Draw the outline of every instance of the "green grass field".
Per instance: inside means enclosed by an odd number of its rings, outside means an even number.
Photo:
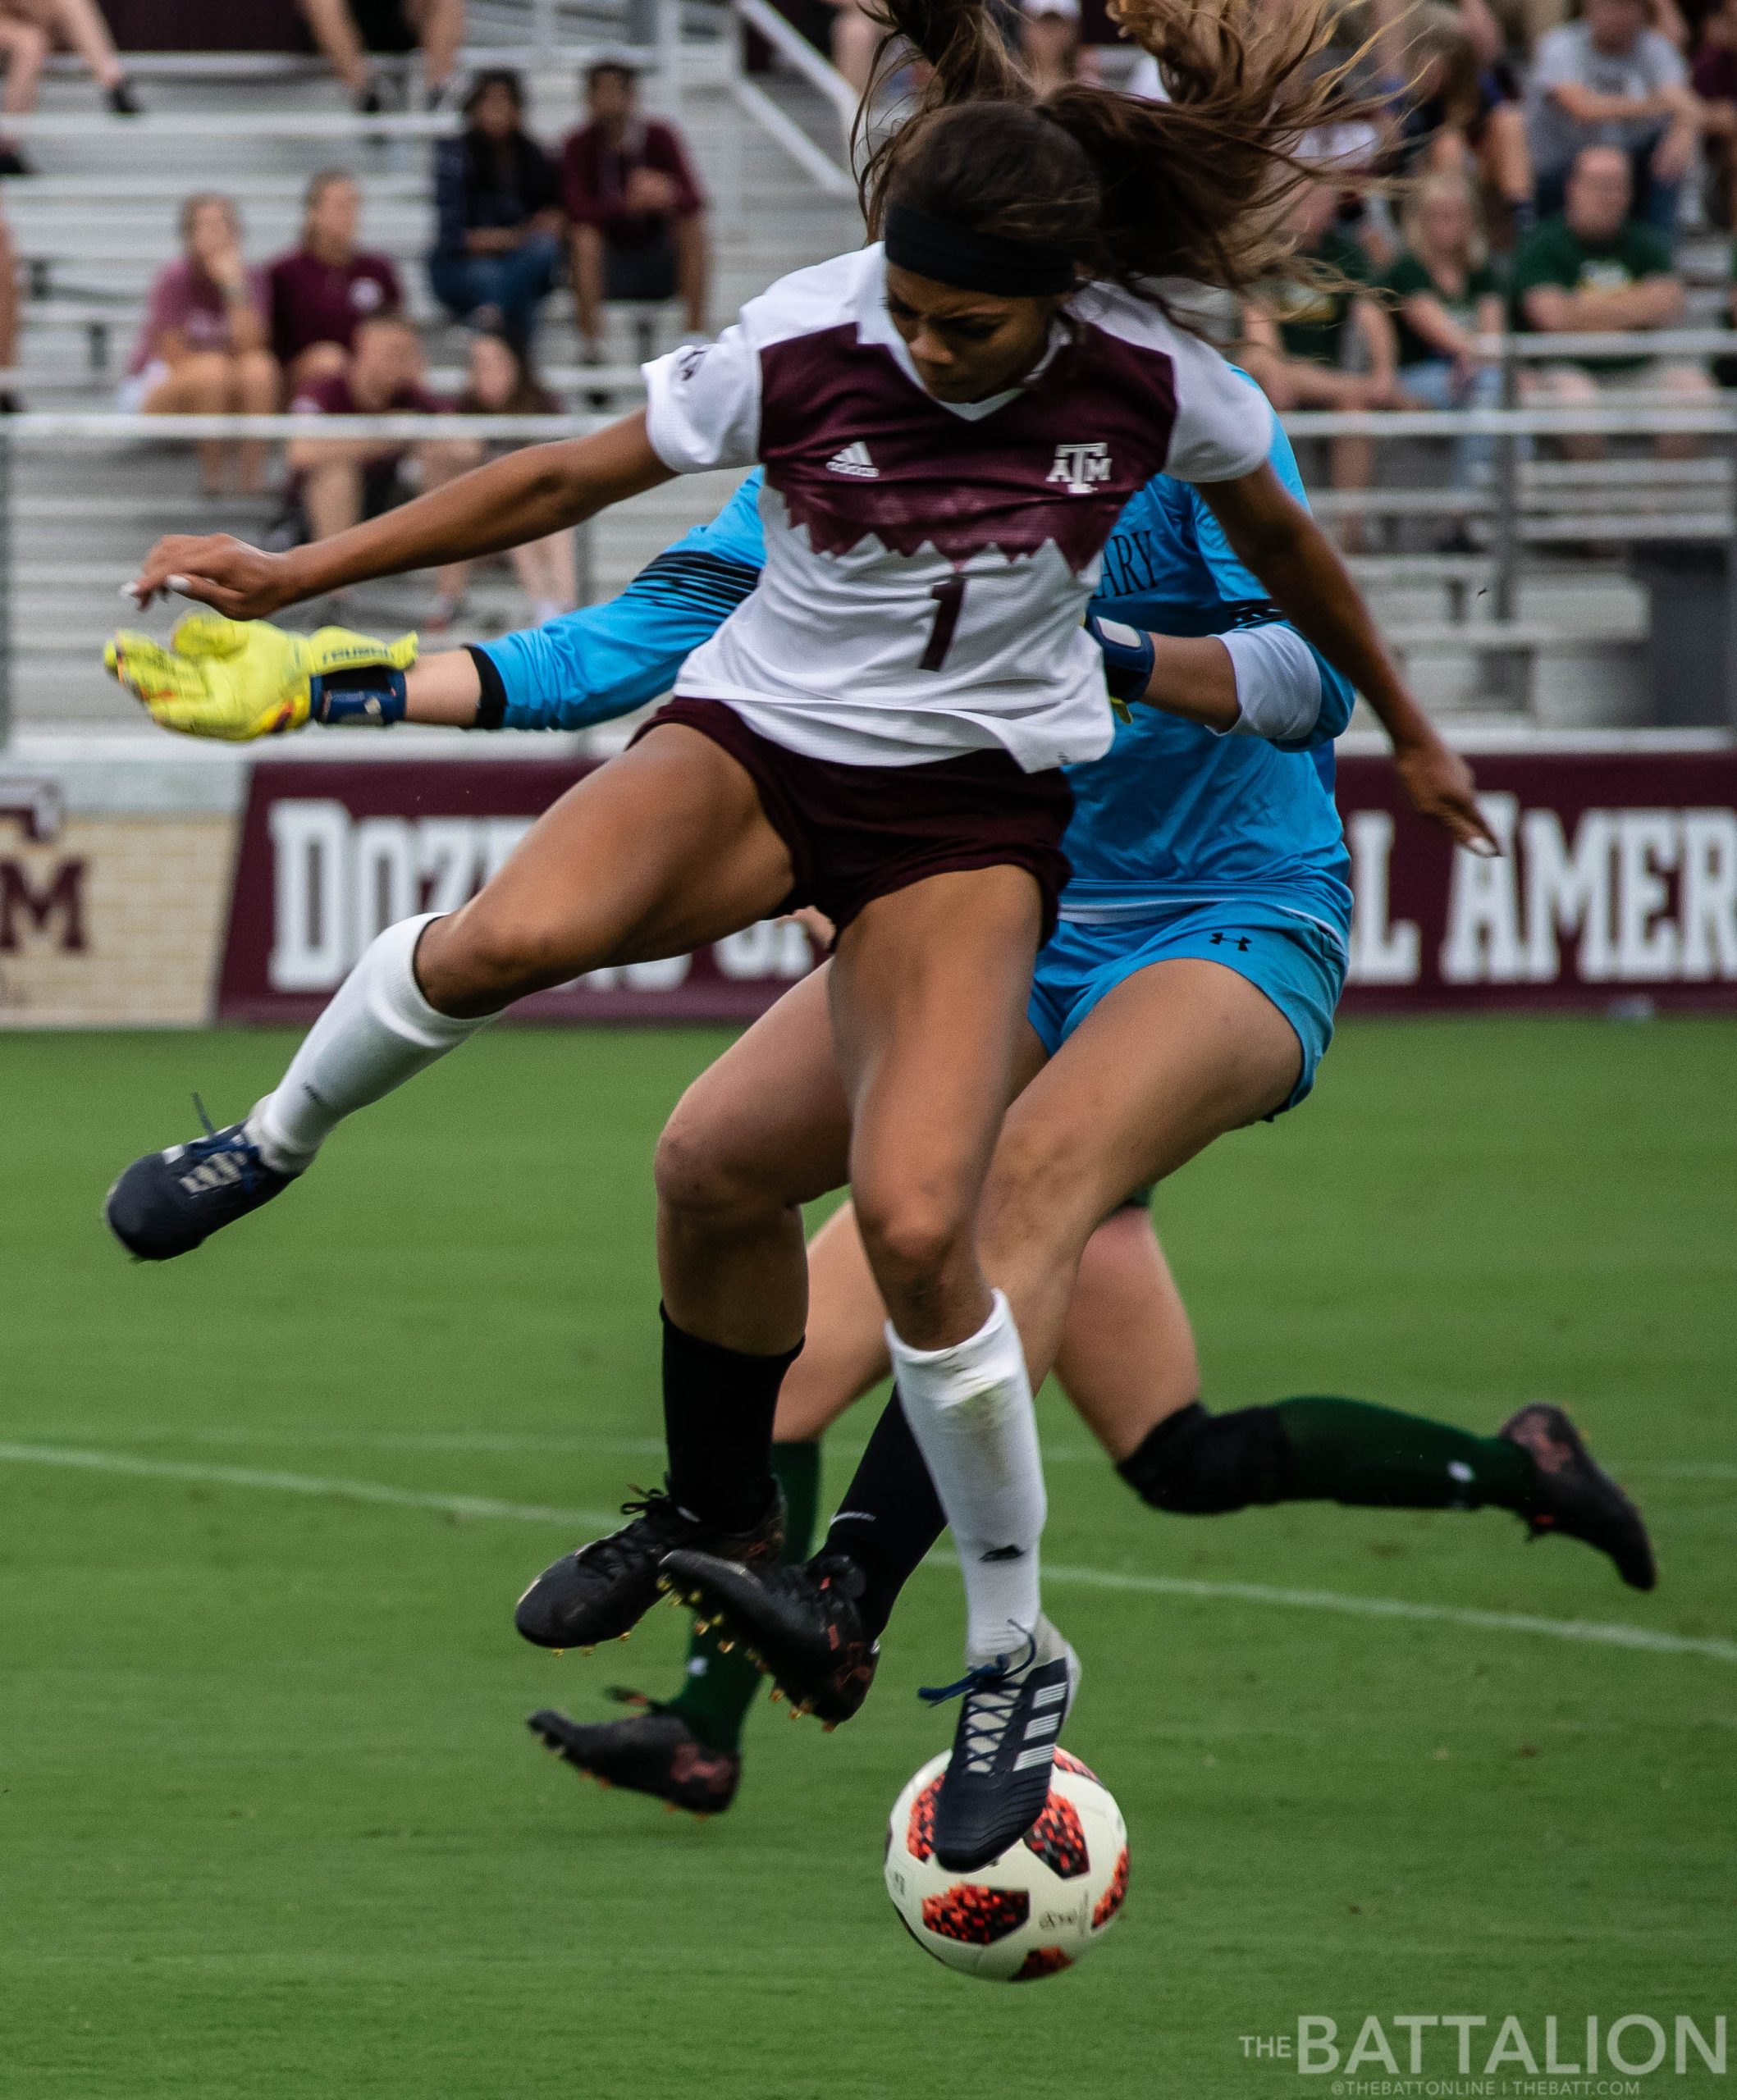
[[[1131,1825],[1134,1873],[1122,1924],[1088,1965],[1012,1998],[928,1963],[899,1931],[880,1883],[882,1818],[902,1780],[946,1735],[912,1695],[957,1656],[957,1577],[939,1567],[915,1578],[865,1715],[832,1737],[759,1708],[738,1808],[711,1826],[587,1787],[533,1746],[522,1719],[540,1703],[597,1714],[610,1679],[670,1688],[682,1627],[671,1610],[592,1662],[526,1649],[509,1614],[528,1577],[658,1465],[649,1152],[663,1112],[721,1040],[705,1034],[496,1033],[346,1130],[303,1189],[180,1265],[130,1267],[98,1223],[106,1182],[139,1148],[185,1135],[195,1084],[221,1119],[239,1113],[279,1071],[286,1039],[262,1034],[0,1038],[0,2094],[26,2100],[574,2094],[584,2100],[822,2100],[1323,2094],[1337,2088],[1242,2044],[1330,2015],[1344,2046],[1372,2014],[1472,2014],[1474,2072],[1510,2012],[1541,2057],[1547,2013],[1571,2063],[1586,2016],[1737,2016],[1737,1024],[1689,1020],[1350,1025],[1305,1112],[1226,1142],[1161,1194],[1158,1217],[1198,1324],[1211,1404],[1342,1390],[1491,1427],[1525,1397],[1566,1399],[1653,1519],[1663,1586],[1644,1599],[1571,1542],[1526,1547],[1512,1518],[1290,1509],[1194,1522],[1154,1516],[1122,1488],[1052,1392],[1042,1404],[1050,1461],[1052,1601],[1087,1667],[1069,1742],[1115,1787]],[[1693,2052],[1633,2088],[1656,2096],[1731,2091]],[[841,1432],[826,1477],[836,1492],[867,1421]],[[1424,2067],[1451,2076],[1454,2044],[1438,2034]],[[1331,1600],[1424,1606],[1385,1618]]]

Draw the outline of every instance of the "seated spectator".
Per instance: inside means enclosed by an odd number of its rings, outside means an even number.
[[[305,382],[345,369],[358,325],[372,315],[401,308],[402,294],[396,270],[388,257],[361,250],[355,243],[361,198],[354,179],[344,170],[329,169],[315,175],[306,189],[300,245],[269,266],[272,347],[284,370],[286,390],[292,394]]]
[[[467,128],[460,138],[441,143],[435,158],[438,239],[428,267],[435,294],[455,318],[502,330],[523,345],[531,339],[538,305],[553,287],[560,256],[560,183],[554,162],[523,130],[523,89],[516,73],[496,68],[480,74],[464,101]]]
[[[279,400],[279,368],[267,346],[269,296],[266,273],[244,262],[240,212],[231,199],[204,193],[187,199],[179,214],[183,257],[163,267],[153,282],[143,323],[131,354],[117,404],[122,412],[167,414],[273,413]],[[231,463],[237,493],[253,494],[262,486],[265,448],[260,441],[200,441],[197,447],[202,483],[208,497],[222,494]]]
[[[23,404],[10,388],[10,376],[16,367],[19,318],[19,293],[16,253],[10,228],[3,216],[0,216],[0,367],[8,377],[0,386],[0,415],[20,412]]]
[[[1363,249],[1337,224],[1338,192],[1325,181],[1299,191],[1290,209],[1289,223],[1305,269],[1293,282],[1275,285],[1258,304],[1244,308],[1241,360],[1279,411],[1309,408],[1358,411],[1405,406],[1397,381],[1396,339],[1392,322],[1369,287],[1371,270]],[[1342,436],[1331,441],[1331,477],[1336,489],[1366,488],[1373,477],[1373,441],[1362,436]],[[1361,531],[1355,520],[1347,520],[1346,544],[1357,544]]]
[[[371,60],[373,56],[400,56],[420,48],[426,108],[441,108],[449,93],[464,34],[464,0],[300,0],[300,7],[316,43],[362,114],[377,114],[385,105],[382,86]]]
[[[1084,80],[1095,82],[1100,77],[1095,55],[1081,47],[1080,0],[1019,0],[1018,50],[1025,71],[1042,94]]]
[[[587,122],[566,140],[562,156],[562,195],[572,229],[571,258],[578,329],[588,357],[599,355],[605,299],[655,303],[680,294],[690,334],[706,332],[709,259],[702,196],[679,135],[672,126],[638,115],[635,75],[626,64],[613,60],[593,65],[585,77]]]
[[[460,414],[498,416],[551,416],[562,413],[562,404],[536,377],[520,349],[503,335],[487,332],[475,335],[471,344],[467,385],[455,407]],[[508,556],[538,625],[572,609],[577,602],[574,545],[571,530],[562,530],[540,540],[510,549]],[[463,564],[443,573],[443,596],[424,628],[437,632],[452,625],[461,607],[470,565]],[[484,457],[496,458],[517,448],[511,440],[491,440],[482,448]]]
[[[1428,175],[1412,190],[1403,215],[1405,250],[1381,281],[1393,303],[1400,386],[1410,399],[1438,409],[1498,406],[1501,397],[1500,365],[1476,348],[1476,338],[1500,335],[1504,318],[1501,282],[1488,263],[1471,185],[1462,174]],[[1477,467],[1490,458],[1490,441],[1474,438],[1455,441],[1456,484],[1466,486]]]
[[[881,25],[873,17],[865,0],[825,0],[833,11],[830,42],[833,66],[856,91],[859,99],[867,90],[882,31]]]
[[[1411,75],[1401,102],[1394,158],[1399,171],[1409,175],[1453,171],[1474,176],[1502,215],[1496,223],[1515,234],[1529,230],[1533,220],[1533,179],[1524,118],[1517,103],[1506,98],[1495,71],[1480,64],[1479,46],[1460,11],[1433,1],[1418,10],[1407,53]]]
[[[311,538],[324,538],[400,504],[415,491],[437,486],[477,463],[480,448],[465,440],[406,441],[392,438],[292,438],[286,450],[294,495]],[[358,323],[348,368],[305,381],[289,402],[291,413],[342,415],[437,414],[447,407],[425,388],[423,349],[414,327],[400,315],[382,313]],[[457,596],[443,570],[439,586],[442,596]]]
[[[1675,405],[1695,406],[1713,399],[1712,381],[1695,362],[1646,358],[1644,332],[1672,326],[1684,313],[1684,289],[1663,237],[1650,226],[1630,216],[1633,190],[1629,157],[1617,146],[1583,148],[1572,164],[1563,214],[1546,221],[1522,244],[1515,260],[1512,293],[1516,326],[1538,332],[1618,331],[1636,335],[1638,356],[1527,365],[1523,371],[1526,400],[1559,407],[1593,407],[1602,394],[1643,389],[1670,395]],[[1692,458],[1700,447],[1695,436],[1665,436],[1655,441],[1661,458]],[[1604,446],[1598,436],[1575,436],[1559,441],[1570,458],[1598,458]]]
[[[107,25],[94,0],[0,0],[0,56],[6,71],[5,115],[24,115],[35,109],[40,77],[48,57],[57,45],[70,49],[82,59],[103,92],[110,110],[119,116],[138,115],[139,103],[119,57]],[[11,139],[0,139],[0,176],[28,175],[34,171]]]
[[[1669,237],[1675,227],[1680,184],[1694,160],[1701,114],[1683,58],[1669,37],[1648,24],[1648,0],[1587,0],[1584,19],[1549,32],[1538,45],[1530,82],[1528,129],[1541,217],[1561,211],[1570,170],[1581,148],[1595,145],[1620,148],[1628,158],[1639,217]]]
[[[1737,0],[1722,0],[1722,4],[1707,18],[1692,71],[1692,84],[1701,105],[1702,129],[1708,179],[1705,199],[1707,216],[1717,226],[1728,231],[1737,226]]]

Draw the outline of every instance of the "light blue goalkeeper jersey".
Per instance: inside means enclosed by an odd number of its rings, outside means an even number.
[[[1064,843],[1076,873],[1062,901],[1062,916],[1085,921],[1137,919],[1182,903],[1255,898],[1325,925],[1343,946],[1351,920],[1348,862],[1332,791],[1333,741],[1348,722],[1354,698],[1346,681],[1318,655],[1320,712],[1308,735],[1284,747],[1254,735],[1223,735],[1149,707],[1136,705],[1104,758],[1067,769],[1077,807]],[[633,711],[668,690],[684,659],[754,587],[763,559],[757,471],[718,514],[662,553],[615,600],[482,646],[484,724],[527,728],[582,728]],[[1131,500],[1104,551],[1095,614],[1159,633],[1197,637],[1273,621],[1278,615],[1191,486],[1159,475]],[[1305,495],[1287,440],[1276,427],[1270,463],[1300,500]]]

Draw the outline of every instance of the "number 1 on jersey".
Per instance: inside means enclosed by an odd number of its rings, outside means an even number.
[[[932,587],[929,594],[936,602],[937,609],[929,640],[917,668],[925,672],[938,672],[942,669],[955,636],[967,580],[964,575],[957,574]]]

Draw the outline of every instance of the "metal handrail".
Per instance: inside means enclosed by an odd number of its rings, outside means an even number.
[[[732,13],[756,30],[792,67],[834,104],[848,135],[856,119],[859,98],[856,91],[816,49],[766,0],[728,0]]]
[[[107,411],[29,411],[6,418],[0,429],[19,441],[316,438],[391,438],[409,441],[465,436],[491,441],[561,439],[590,424],[613,419],[580,411],[572,414],[477,416],[453,413],[328,414],[153,414]],[[1412,411],[1296,411],[1279,418],[1292,436],[1452,437],[1471,436],[1546,437],[1583,435],[1649,436],[1677,435],[1737,437],[1737,403],[1683,409],[1544,409]],[[576,368],[579,384],[607,385],[626,368]]]
[[[1473,338],[1473,348],[1479,357],[1492,361],[1510,357],[1524,362],[1576,358],[1688,357],[1737,354],[1737,331],[1705,326],[1620,331],[1516,331]]]

